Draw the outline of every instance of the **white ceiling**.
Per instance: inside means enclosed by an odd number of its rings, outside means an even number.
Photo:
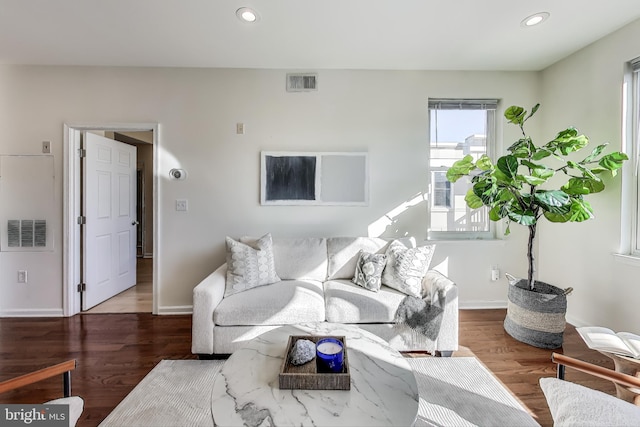
[[[640,17],[640,0],[585,1],[577,0],[246,0],[0,0],[0,64],[112,65],[118,66],[219,67],[299,69],[496,70],[540,70]],[[241,6],[254,7],[262,18],[255,24],[241,23],[234,13]],[[540,11],[550,12],[550,18],[538,27],[524,28],[519,24],[524,17]]]

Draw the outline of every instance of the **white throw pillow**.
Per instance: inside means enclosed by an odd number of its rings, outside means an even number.
[[[271,234],[266,234],[255,242],[255,247],[239,242],[227,236],[226,241],[227,252],[226,256],[227,264],[227,271],[225,293],[224,297],[256,287],[278,282],[280,279],[276,273],[272,245],[272,238]]]
[[[357,262],[354,276],[352,282],[366,289],[376,292],[381,288],[381,277],[386,264],[386,254],[374,254],[360,250]]]
[[[418,297],[422,297],[422,281],[428,270],[435,249],[435,245],[420,246],[415,248],[408,248],[398,240],[394,240],[390,244],[386,251],[387,261],[382,277],[382,284],[395,289],[408,295]]]
[[[608,394],[573,383],[555,378],[541,378],[539,382],[545,396],[554,422],[554,427],[575,426],[587,427],[626,426],[640,426],[640,407]]]

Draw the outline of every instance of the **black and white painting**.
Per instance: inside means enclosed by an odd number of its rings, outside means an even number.
[[[347,205],[362,206],[368,204],[368,158],[367,153],[357,152],[332,152],[310,153],[274,152],[261,152],[261,204],[266,205]]]
[[[275,201],[316,200],[316,156],[285,156],[267,155],[265,158],[266,177],[265,175],[265,197],[267,201]]]

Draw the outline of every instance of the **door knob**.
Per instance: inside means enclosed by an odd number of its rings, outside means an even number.
[[[137,225],[140,223],[138,221],[134,221],[130,224],[133,226]]]

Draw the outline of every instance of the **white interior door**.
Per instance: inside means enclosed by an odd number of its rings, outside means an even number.
[[[89,133],[85,133],[84,144],[86,151],[83,172],[83,209],[86,220],[83,236],[84,251],[83,264],[84,282],[86,286],[82,301],[82,309],[87,310],[136,284],[136,147]]]

